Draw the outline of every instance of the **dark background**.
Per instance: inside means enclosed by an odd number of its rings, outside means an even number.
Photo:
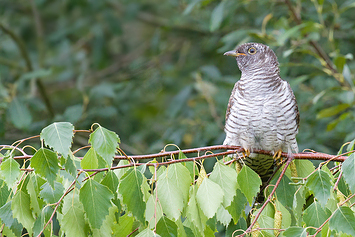
[[[233,84],[241,77],[234,58],[223,56],[223,52],[230,50],[245,42],[260,42],[270,46],[279,58],[282,79],[289,81],[298,101],[301,119],[298,141],[301,151],[307,148],[328,153],[336,153],[342,144],[355,138],[354,91],[355,13],[355,1],[258,1],[164,0],[142,1],[135,0],[109,1],[92,1],[0,0],[0,144],[10,144],[19,139],[39,134],[42,128],[55,121],[68,121],[74,124],[76,129],[89,129],[94,121],[120,135],[122,148],[129,154],[146,154],[160,151],[166,144],[173,143],[183,149],[223,143],[224,137],[223,129],[225,112]],[[75,139],[76,146],[83,146],[85,140]]]

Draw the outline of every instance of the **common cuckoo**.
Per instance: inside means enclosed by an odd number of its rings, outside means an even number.
[[[268,46],[258,43],[247,43],[239,46],[236,50],[229,51],[223,54],[235,57],[239,68],[241,71],[241,76],[240,81],[236,82],[230,97],[226,115],[225,129],[226,136],[224,144],[229,145],[241,146],[245,150],[244,155],[244,163],[254,170],[261,178],[264,185],[273,173],[276,159],[282,152],[293,153],[298,153],[298,148],[296,137],[299,125],[299,113],[297,103],[293,92],[288,82],[281,79],[279,72],[279,64],[276,55]],[[273,152],[274,156],[252,153],[256,149],[264,150]]]

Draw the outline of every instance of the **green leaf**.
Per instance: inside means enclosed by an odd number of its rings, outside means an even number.
[[[63,115],[65,121],[68,121],[75,124],[76,123],[79,121],[82,116],[84,111],[83,111],[84,109],[82,104],[77,104],[75,105],[74,105],[66,107],[65,111]]]
[[[45,203],[39,195],[41,186],[48,182],[46,182],[46,181],[39,176],[33,173],[32,173],[28,176],[30,176],[27,186],[27,190],[29,195],[30,195],[31,208],[36,215],[39,215],[41,212],[41,208],[45,205],[47,205]]]
[[[85,221],[84,210],[82,204],[80,203],[78,195],[74,195],[70,195],[66,196],[63,200],[63,216],[60,222],[61,223],[61,227],[66,235],[67,236],[79,236],[77,237],[83,236],[83,237],[87,236],[86,232],[85,231]]]
[[[244,165],[242,169],[238,175],[237,180],[239,186],[242,192],[245,196],[250,204],[253,202],[253,198],[256,196],[260,189],[260,185],[262,184],[261,180],[258,174],[250,168],[248,166]]]
[[[17,190],[17,191],[12,200],[11,207],[11,208],[13,212],[13,217],[17,219],[27,230],[31,235],[31,231],[35,220],[34,219],[32,215],[32,213],[30,209],[30,197],[28,194],[21,190]]]
[[[105,216],[109,214],[109,207],[112,206],[110,201],[113,197],[113,195],[109,189],[105,186],[100,184],[93,179],[89,179],[85,183],[80,190],[79,198],[83,206],[88,218],[92,228],[96,228],[98,229],[101,227],[102,223],[105,218]]]
[[[241,217],[238,221],[236,225],[230,224],[228,226],[226,231],[226,235],[224,236],[235,236],[243,234],[244,230],[248,229],[247,228],[247,224],[245,219]]]
[[[10,228],[15,221],[17,219],[14,219],[12,214],[11,205],[12,201],[10,201],[4,205],[0,208],[0,218],[3,224]]]
[[[190,14],[190,13],[193,9],[195,6],[196,5],[200,2],[202,1],[200,0],[192,0],[187,6],[184,11],[183,14],[183,15],[187,15]]]
[[[300,177],[304,178],[311,174],[314,170],[315,169],[313,163],[311,161],[307,160],[303,160],[295,159],[294,162],[296,166],[298,177]]]
[[[74,206],[71,206],[64,215],[62,221],[61,226],[66,236],[75,236],[80,237],[80,236],[84,237],[88,235],[84,231],[85,229],[85,222],[84,211],[81,209]]]
[[[131,168],[124,174],[120,182],[119,188],[119,192],[122,196],[123,203],[127,205],[127,208],[140,222],[145,223],[144,215],[146,207],[146,203],[143,200],[143,193],[141,188],[143,181],[143,177],[142,173],[135,168]]]
[[[288,228],[283,232],[282,231],[283,235],[283,236],[288,237],[296,237],[294,236],[301,237],[306,237],[307,235],[307,229],[300,227],[293,226]]]
[[[278,45],[283,46],[289,38],[293,37],[300,34],[299,30],[305,26],[305,24],[299,24],[301,25],[297,25],[287,30],[278,37],[277,36],[277,41]]]
[[[277,186],[276,193],[277,199],[281,202],[283,206],[291,208],[293,207],[293,199],[296,189],[295,191],[295,187],[289,184],[289,183],[293,182],[285,175],[284,175],[281,180],[278,187]],[[277,182],[275,180],[275,183],[273,182],[271,183],[275,184]]]
[[[43,229],[45,225],[48,221],[50,217],[53,212],[53,208],[50,206],[45,206],[39,214],[36,219],[32,231],[33,229],[33,236],[38,236],[39,234]],[[49,225],[44,229],[43,234],[49,236],[50,234],[50,225]]]
[[[189,188],[190,188],[192,181],[189,171],[185,166],[180,163],[176,163],[176,164],[169,165],[166,171],[168,178],[173,184],[173,185],[177,187],[178,191],[182,193],[183,197],[184,205],[186,205],[188,201]]]
[[[318,119],[320,119],[333,116],[338,114],[342,112],[348,108],[351,107],[349,106],[351,105],[343,103],[345,104],[341,104],[324,109],[319,112],[316,117]]]
[[[291,222],[291,216],[290,211],[283,206],[279,201],[280,200],[276,200],[275,205],[276,203],[276,209],[282,213],[282,223],[281,227],[284,229],[288,228],[289,226],[290,228]]]
[[[94,149],[94,148],[91,147],[84,156],[82,160],[81,161],[81,168],[84,169],[97,169],[98,167],[98,155]],[[93,172],[87,172],[90,174],[95,173]]]
[[[191,231],[191,229],[187,227],[184,226],[182,222],[182,218],[178,219],[175,223],[177,226],[177,231],[178,237],[186,237],[190,236],[187,234],[190,234],[186,232]]]
[[[225,1],[221,1],[214,9],[211,15],[210,26],[210,31],[212,32],[220,28],[220,26],[223,20],[223,16],[224,10]]]
[[[212,218],[216,213],[219,207],[223,201],[223,195],[224,197],[223,191],[220,186],[208,178],[205,178],[198,189],[196,195],[196,199],[199,206],[207,218]]]
[[[341,167],[343,173],[343,177],[345,181],[349,186],[349,188],[353,194],[355,191],[355,154],[353,153],[344,161]]]
[[[196,196],[197,191],[197,186],[195,185],[190,188],[190,199],[187,208],[186,214],[188,219],[199,231],[199,232],[203,232],[203,231],[205,228],[207,220],[207,217],[205,216],[200,208],[197,203]]]
[[[339,72],[342,73],[343,71],[344,66],[346,62],[346,58],[342,55],[340,55],[334,58],[334,63]]]
[[[216,162],[212,172],[209,178],[216,183],[221,187],[224,193],[223,200],[223,206],[226,207],[230,205],[236,193],[237,187],[237,174],[236,170],[230,167],[225,165],[219,161],[217,162]]]
[[[169,118],[173,118],[177,116],[179,112],[183,109],[187,101],[192,93],[193,89],[191,85],[187,85],[176,95],[173,97],[170,103],[170,105],[166,111],[166,113]]]
[[[44,128],[41,132],[40,136],[41,138],[48,147],[53,148],[53,150],[61,154],[65,157],[67,157],[71,146],[72,140],[74,133],[73,134],[74,127],[71,123],[65,122],[56,122]]]
[[[163,211],[169,219],[177,220],[179,218],[182,211],[184,207],[184,193],[182,193],[177,185],[177,180],[173,180],[171,176],[169,176],[169,174],[168,169],[158,177],[158,179],[156,189],[158,193],[158,198]],[[189,174],[188,176],[184,178],[190,178]]]
[[[298,190],[295,194],[293,198],[293,206],[292,210],[297,224],[300,224],[302,220],[303,209],[305,204],[306,204],[306,201],[304,197],[304,186],[303,186],[298,189]]]
[[[322,170],[319,169],[313,173],[307,180],[306,185],[308,188],[315,196],[322,206],[325,206],[327,202],[330,197],[331,192],[332,182],[330,175],[326,172]]]
[[[19,129],[25,129],[29,127],[31,125],[32,121],[32,117],[30,112],[28,108],[24,102],[15,96],[8,107],[8,111],[9,117],[14,126]]]
[[[262,213],[259,218],[258,221],[260,228],[273,228],[274,226],[274,219],[266,215],[262,215],[264,214]],[[262,236],[274,236],[274,231],[272,230],[263,230],[262,232]]]
[[[329,227],[331,230],[335,230],[340,233],[341,232],[348,234],[352,236],[355,236],[355,219],[353,211],[348,207],[344,206],[341,206],[336,210],[334,214],[329,221]]]
[[[70,152],[66,159],[66,161],[64,165],[65,169],[68,173],[74,177],[76,177],[77,173],[77,168],[75,164],[75,160],[77,160],[77,158],[72,154],[74,153]]]
[[[118,179],[115,173],[111,170],[108,170],[104,178],[101,182],[101,184],[106,186],[113,192],[111,193],[116,193],[118,186]]]
[[[232,218],[231,214],[222,206],[224,205],[220,205],[217,211],[216,216],[217,221],[225,226],[229,226],[228,225],[230,222]]]
[[[329,216],[319,203],[320,202],[315,201],[304,211],[303,218],[303,219],[307,226],[311,226],[317,228],[321,225],[327,220]],[[309,229],[309,233],[314,234],[315,232],[315,230],[313,229]]]
[[[58,164],[58,159],[56,154],[52,151],[45,148],[41,148],[35,153],[31,159],[31,167],[34,168],[35,172],[43,177],[50,183],[53,188],[54,186],[54,181],[58,172],[60,168]]]
[[[0,207],[4,205],[7,201],[10,194],[9,188],[8,187],[4,181],[0,179]]]
[[[339,9],[339,12],[340,14],[350,9],[355,7],[355,2],[351,1],[344,1],[341,5]]]
[[[129,168],[129,167],[125,168],[122,168],[113,170],[116,175],[120,181],[122,178]],[[128,165],[129,163],[129,161],[125,160],[120,160],[118,164],[116,165],[119,166]]]
[[[156,233],[160,235],[161,236],[165,236],[176,237],[178,236],[177,231],[177,225],[172,221],[166,217],[163,216],[159,221],[157,224],[156,229]]]
[[[11,207],[11,200],[0,208],[0,219],[4,225],[12,230],[11,234],[14,234],[12,235],[6,235],[5,230],[4,228],[3,234],[8,237],[12,236],[16,237],[17,236],[21,236],[22,230],[23,230],[23,226],[22,225],[18,223],[17,219],[13,217]]]
[[[13,158],[9,158],[7,159],[1,163],[0,170],[1,168],[1,175],[5,180],[9,187],[13,187],[17,179],[21,172],[20,171],[20,167],[18,163]]]
[[[54,189],[47,183],[46,183],[41,187],[42,189],[40,192],[40,196],[48,203],[55,203],[60,199],[64,192],[64,188],[62,184],[58,182],[55,182],[54,185]]]
[[[9,237],[14,237],[21,236],[22,234],[23,228],[22,224],[18,223],[17,219],[14,219],[14,221],[10,228],[9,230],[9,228],[5,226],[3,231],[3,235]]]
[[[237,223],[243,212],[247,203],[247,200],[243,193],[239,190],[241,189],[237,189],[236,195],[234,196],[233,200],[230,205],[226,208],[230,214],[231,214],[235,224]]]
[[[151,230],[148,228],[146,228],[137,235],[135,236],[138,237],[160,237],[160,235],[156,234]]]
[[[161,207],[162,206],[157,203],[156,205],[155,199],[156,201],[155,196],[151,195],[150,196],[146,204],[145,219],[149,222],[149,226],[152,230],[155,226],[155,218],[157,222],[158,222],[163,215],[163,211]]]
[[[46,77],[52,74],[52,70],[50,69],[37,69],[39,70],[35,70],[22,74],[19,80],[26,80],[36,78],[41,78]]]
[[[90,134],[89,143],[91,143],[96,152],[106,161],[107,165],[111,166],[112,160],[117,148],[119,145],[117,144],[121,141],[120,140],[117,134],[102,127],[102,126],[98,125],[94,132]]]
[[[127,236],[134,230],[133,226],[135,219],[130,213],[127,213],[122,216],[119,217],[118,225],[116,226],[114,226],[113,230],[114,236]]]
[[[115,219],[115,214],[118,210],[116,206],[114,205],[109,208],[109,215],[107,215],[100,229],[94,229],[93,232],[93,236],[100,237],[104,237],[111,236],[112,234],[112,228],[115,223],[116,217]]]

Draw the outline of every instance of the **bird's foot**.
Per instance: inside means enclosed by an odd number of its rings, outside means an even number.
[[[250,150],[246,148],[242,148],[244,149],[244,153],[243,151],[242,153],[244,160],[245,158],[250,156]]]
[[[281,154],[282,156],[282,150],[280,149],[278,150],[274,153],[273,158],[276,162],[278,164],[280,164],[282,161]]]

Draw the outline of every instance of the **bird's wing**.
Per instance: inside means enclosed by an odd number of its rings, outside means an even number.
[[[291,102],[293,104],[295,112],[295,118],[297,126],[297,131],[298,133],[300,118],[299,109],[297,103],[296,98],[290,85],[287,81],[286,84],[287,82],[287,92],[291,94],[289,95],[292,95]]]
[[[289,153],[293,152],[297,153],[298,151],[298,147],[296,139],[296,136],[298,132],[299,124],[299,110],[298,108],[296,99],[294,94],[291,88],[289,83],[286,81],[284,81],[284,92],[287,97],[286,104],[284,104],[286,110],[284,110],[285,117],[284,126],[280,126],[288,129],[288,133],[286,137],[286,144],[285,144],[288,148]]]
[[[239,82],[240,81],[236,82],[230,96],[226,112],[226,115],[225,120],[227,121],[231,112],[232,111],[230,111],[234,103],[234,96],[238,87],[239,83]]]

